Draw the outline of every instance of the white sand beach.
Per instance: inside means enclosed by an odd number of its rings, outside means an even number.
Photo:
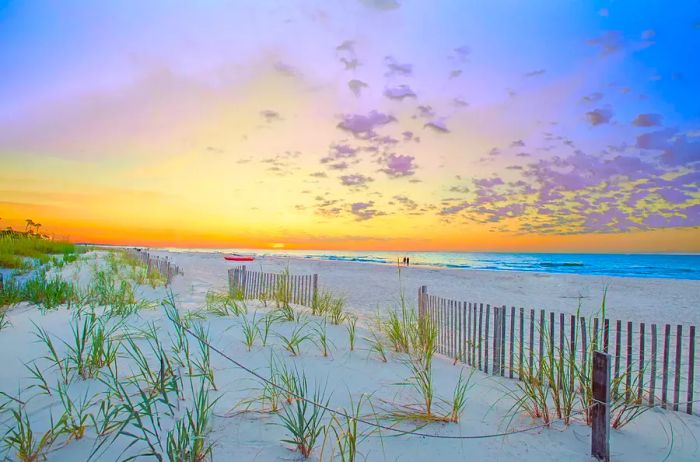
[[[581,300],[581,313],[587,315],[599,311],[607,287],[606,308],[608,318],[661,323],[700,323],[700,280],[616,277],[583,275],[441,268],[401,267],[400,276],[397,266],[371,263],[316,260],[300,258],[258,257],[246,266],[251,270],[278,271],[288,267],[292,273],[305,274],[318,273],[320,285],[346,297],[349,308],[356,312],[369,315],[396,306],[402,287],[409,303],[415,306],[418,287],[427,285],[429,293],[458,300],[537,309],[574,314]],[[226,284],[226,270],[238,265],[225,261],[219,253],[153,251],[158,255],[167,256],[180,265],[191,268],[186,279],[192,282],[192,291],[213,285],[222,290]]]
[[[477,371],[472,377],[465,410],[459,422],[424,425],[419,431],[436,437],[397,435],[389,431],[370,433],[358,443],[360,461],[414,461],[437,460],[444,462],[471,460],[508,461],[590,461],[590,428],[575,417],[569,427],[556,420],[551,427],[500,437],[481,437],[538,426],[541,422],[513,409],[512,393],[517,381],[493,377]],[[281,338],[300,328],[311,332],[322,320],[307,313],[301,322],[275,322],[265,347],[259,337],[250,352],[244,343],[243,325],[263,316],[270,308],[249,300],[247,315],[226,317],[204,314],[211,343],[235,360],[267,377],[271,357],[304,371],[310,382],[325,388],[330,409],[350,409],[363,394],[370,397],[373,407],[364,406],[363,413],[370,421],[398,404],[416,402],[416,395],[409,387],[399,385],[409,374],[403,355],[387,352],[387,363],[369,351],[368,331],[360,325],[354,351],[350,351],[346,326],[326,326],[331,346],[327,358],[315,342],[305,341],[297,357],[281,348]],[[412,305],[419,285],[428,285],[428,291],[451,297],[510,305],[574,311],[581,295],[584,310],[596,310],[607,284],[609,309],[619,317],[679,322],[696,322],[700,317],[695,308],[700,290],[699,281],[649,280],[459,270],[410,268],[401,271],[401,282]],[[302,459],[285,440],[290,438],[276,413],[263,412],[258,402],[244,413],[241,403],[259,396],[261,385],[252,375],[215,353],[211,353],[216,387],[209,395],[215,400],[212,434],[213,460],[270,461]],[[287,265],[293,273],[318,273],[321,285],[347,297],[347,311],[369,318],[377,311],[387,310],[398,303],[399,283],[396,267],[358,263],[263,258],[249,265],[277,271]],[[620,430],[611,430],[612,459],[622,461],[660,460],[689,461],[700,460],[700,418],[655,407]],[[37,324],[53,335],[60,354],[65,353],[71,332],[72,310],[62,308],[42,314],[34,307],[24,302],[8,311],[10,326],[0,331],[0,391],[26,398],[38,392],[23,365],[47,354],[33,335]],[[182,268],[185,276],[176,276],[171,287],[182,313],[203,309],[208,290],[227,290],[226,270],[232,266],[218,254],[153,252],[170,258]],[[152,321],[165,345],[173,338],[173,329],[159,305],[168,290],[141,286],[137,294],[157,306],[126,318],[125,329],[145,328]],[[433,365],[436,401],[449,399],[461,373],[469,374],[469,367],[438,356]],[[86,461],[100,439],[90,430],[82,439],[54,447],[47,457],[52,462]],[[49,414],[58,415],[60,406],[55,397],[41,395],[28,404],[31,423],[38,428],[48,426]],[[130,439],[122,436],[93,455],[93,460],[121,460],[145,450],[141,441],[129,448]],[[70,396],[79,397],[106,392],[104,382],[77,379],[70,385]],[[63,276],[85,285],[90,276],[88,266],[72,264],[61,269]],[[331,433],[323,449],[321,440],[310,460],[339,460]],[[58,378],[56,370],[46,367],[46,376],[52,385]],[[135,366],[126,356],[122,373],[128,376]],[[161,439],[174,419],[163,416]],[[177,402],[177,417],[188,404],[190,394],[186,400]],[[101,260],[102,252],[88,254],[86,258]],[[416,426],[406,422],[397,428],[410,429]],[[459,436],[476,438],[446,439]]]

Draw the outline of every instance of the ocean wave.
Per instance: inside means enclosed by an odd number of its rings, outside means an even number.
[[[580,262],[541,262],[537,265],[544,267],[554,267],[552,268],[561,267],[582,267],[586,266],[584,263]]]

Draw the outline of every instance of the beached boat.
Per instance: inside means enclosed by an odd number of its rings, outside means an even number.
[[[254,257],[253,256],[245,255],[237,255],[233,254],[235,255],[228,255],[224,256],[224,259],[228,261],[254,261]]]

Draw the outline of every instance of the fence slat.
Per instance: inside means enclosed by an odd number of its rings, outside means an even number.
[[[627,350],[626,361],[625,394],[626,400],[629,401],[631,394],[631,387],[632,365],[632,355],[633,333],[632,322],[628,320],[627,325]]]
[[[687,397],[687,401],[686,410],[687,414],[692,414],[693,410],[694,393],[693,395],[694,375],[695,351],[695,327],[693,324],[689,329],[689,338],[688,361],[688,374]]]
[[[648,401],[649,405],[654,405],[655,400],[656,384],[657,350],[657,326],[655,323],[651,325],[651,357],[649,393],[649,397]]]
[[[668,388],[668,371],[670,335],[670,325],[666,324],[664,328],[664,346],[662,356],[663,356],[662,363],[662,406],[665,410],[667,408]]]
[[[483,371],[482,366],[482,331],[483,309],[483,303],[479,303],[479,316],[478,337],[477,341],[478,347],[478,369]]]
[[[491,308],[490,304],[487,303],[485,313],[485,330],[484,353],[484,370],[488,375],[489,369],[489,342],[490,320],[490,316]]]
[[[637,390],[637,399],[640,404],[643,398],[644,383],[645,355],[645,323],[641,321],[640,326],[639,355],[639,365]]]
[[[510,319],[510,324],[509,347],[509,378],[513,378],[514,354],[514,348],[515,326],[515,310],[516,310],[515,306],[511,306]]]
[[[520,306],[519,313],[519,332],[520,336],[519,351],[518,374],[518,378],[522,380],[523,365],[524,357],[523,359],[524,349],[524,308]]]
[[[617,319],[615,330],[616,334],[615,341],[615,350],[614,363],[613,382],[616,382],[619,375],[620,357],[621,338],[620,340],[621,332],[621,321]]]
[[[677,328],[676,337],[675,360],[674,393],[674,399],[673,410],[678,412],[679,406],[680,381],[682,350],[681,352],[683,334],[682,329],[682,325],[678,323]]]

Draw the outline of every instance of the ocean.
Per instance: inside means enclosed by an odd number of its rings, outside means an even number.
[[[460,268],[476,270],[515,271],[547,273],[556,273],[626,277],[683,279],[700,280],[700,254],[631,254],[513,253],[449,252],[401,252],[379,251],[266,250],[236,249],[167,249],[174,251],[193,251],[252,254],[262,256],[287,256],[321,260],[363,262],[377,264],[394,264],[404,256],[409,256],[411,265],[450,268]]]

